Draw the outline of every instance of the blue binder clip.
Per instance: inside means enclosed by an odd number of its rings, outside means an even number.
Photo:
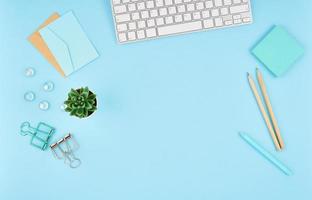
[[[31,136],[31,139],[30,144],[42,150],[44,150],[49,146],[48,144],[51,137],[54,134],[55,130],[56,129],[51,126],[42,122],[39,123],[36,128],[32,127],[31,127],[29,122],[23,122],[20,128],[21,130],[20,134],[24,136],[29,135]]]

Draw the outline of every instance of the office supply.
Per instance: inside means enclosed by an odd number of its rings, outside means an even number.
[[[43,85],[43,90],[47,92],[50,92],[54,90],[54,83],[51,81],[46,81]]]
[[[34,101],[36,98],[36,96],[34,92],[32,91],[27,91],[24,95],[24,100],[30,102]]]
[[[30,144],[42,150],[45,150],[48,146],[49,141],[54,133],[55,132],[55,128],[45,123],[41,122],[38,124],[36,128],[35,127],[31,127],[29,122],[23,122],[20,128],[20,134],[24,136],[29,135],[31,135],[31,139]]]
[[[267,108],[267,110],[269,113],[270,118],[276,135],[276,137],[278,141],[281,148],[281,149],[284,148],[284,143],[280,133],[280,130],[278,125],[277,120],[273,111],[273,109],[267,92],[266,85],[265,85],[263,77],[261,71],[257,68],[256,70],[258,83],[259,83],[262,94]]]
[[[120,43],[149,39],[160,38],[158,37],[185,33],[197,31],[201,31],[213,29],[252,23],[252,18],[250,0],[204,0],[200,1],[188,0],[139,0],[135,1],[123,0],[112,0],[112,10],[114,18],[117,38]]]
[[[60,15],[57,13],[53,13],[44,23],[40,25],[38,29],[32,34],[28,37],[29,42],[37,49],[54,68],[63,76],[65,76],[64,72],[61,67],[58,63],[56,59],[53,55],[43,39],[40,34],[39,31],[40,30],[48,25],[54,21],[60,18]]]
[[[272,155],[272,154],[259,144],[251,137],[246,133],[240,132],[239,134],[241,138],[257,151],[259,153],[285,174],[288,175],[288,176],[293,174],[293,173],[287,166]]]
[[[68,12],[68,13],[62,16],[57,13],[53,13],[44,23],[40,25],[38,29],[32,34],[27,38],[33,45],[55,68],[63,77],[67,76],[81,68],[98,57],[98,53],[90,42],[78,21],[72,12]]]
[[[302,56],[304,52],[302,45],[297,42],[295,38],[286,31],[283,27],[279,26],[275,26],[252,50],[252,54],[260,61],[276,76],[280,76],[284,74],[295,62],[298,58]]]
[[[35,76],[35,69],[31,67],[29,67],[25,69],[25,76],[27,77],[31,77]]]
[[[57,61],[66,76],[78,70],[98,57],[98,54],[94,47],[83,30],[73,12],[69,12],[56,20],[47,25],[43,28],[39,30],[40,35]]]
[[[263,103],[256,87],[256,85],[250,74],[247,75],[249,84],[253,93],[261,113],[264,119],[272,139],[275,146],[278,151],[282,150],[284,147],[284,143],[281,137],[279,127],[278,129],[277,121],[274,115],[272,108],[266,89],[261,73],[257,68],[257,76],[259,84],[261,89],[262,95],[263,95],[265,100],[266,106],[269,112],[269,116],[267,113],[265,107]],[[272,119],[272,124],[271,122]]]
[[[50,103],[46,100],[43,100],[39,102],[39,109],[43,111],[47,111],[50,107]]]
[[[63,138],[56,142],[50,145],[51,150],[55,158],[60,159],[64,159],[64,163],[66,163],[72,168],[76,168],[80,166],[81,162],[81,160],[76,157],[74,153],[79,147],[78,143],[76,141],[72,135],[72,134],[68,133],[70,134],[65,135]]]

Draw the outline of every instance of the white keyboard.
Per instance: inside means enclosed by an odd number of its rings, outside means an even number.
[[[252,23],[252,18],[250,0],[112,0],[112,7],[115,24],[117,38],[120,43],[124,43],[141,40],[159,38],[159,37],[197,31],[201,31],[224,27],[240,25]]]

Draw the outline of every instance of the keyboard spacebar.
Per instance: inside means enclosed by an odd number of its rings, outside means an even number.
[[[170,26],[158,27],[158,33],[160,36],[165,35],[180,33],[191,31],[199,30],[202,29],[202,25],[201,21],[196,21],[194,22],[185,23],[181,24],[173,25]]]

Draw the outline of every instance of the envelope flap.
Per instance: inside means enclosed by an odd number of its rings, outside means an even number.
[[[61,38],[59,37],[58,33],[47,27],[40,30],[40,34],[48,46],[48,47],[55,57],[62,68],[66,76],[70,74],[74,68],[69,48],[65,41]]]

